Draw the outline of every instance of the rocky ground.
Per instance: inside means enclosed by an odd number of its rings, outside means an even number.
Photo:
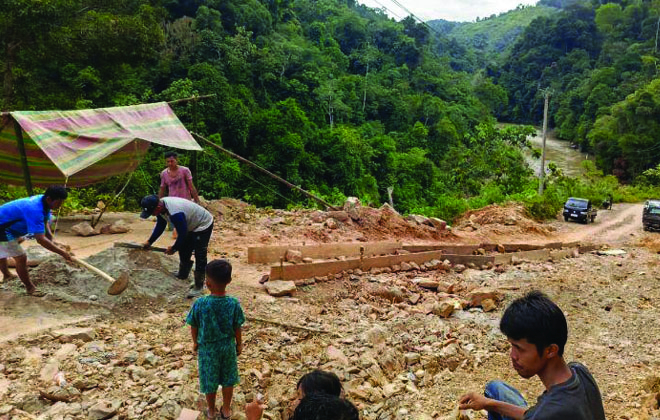
[[[557,301],[567,315],[570,331],[566,358],[583,362],[590,368],[601,387],[608,419],[649,419],[660,417],[660,360],[657,355],[660,334],[658,273],[660,241],[633,223],[631,207],[621,206],[590,227],[560,222],[539,225],[526,218],[518,208],[495,208],[461,220],[451,232],[400,218],[389,210],[367,210],[355,221],[349,210],[344,214],[259,210],[229,201],[213,203],[223,215],[212,244],[213,255],[229,258],[235,266],[235,278],[229,290],[240,298],[248,319],[244,334],[244,354],[238,359],[242,380],[235,397],[238,406],[261,392],[268,404],[267,419],[286,418],[299,376],[314,368],[333,370],[342,378],[347,396],[359,407],[363,419],[407,419],[456,418],[456,401],[465,391],[481,389],[486,381],[500,377],[518,387],[532,403],[543,388],[538,380],[521,380],[510,366],[507,343],[498,330],[499,317],[508,302],[529,290],[541,289]],[[173,283],[153,296],[134,287],[125,301],[110,304],[105,297],[91,300],[86,289],[73,297],[72,285],[45,281],[41,282],[52,293],[39,303],[40,310],[78,316],[97,315],[91,319],[11,338],[0,344],[0,418],[81,419],[123,418],[175,419],[182,408],[199,409],[201,400],[197,388],[196,363],[184,319],[190,304],[180,297],[185,285]],[[596,234],[599,228],[622,233],[607,240],[627,252],[619,256],[603,256],[592,253],[552,262],[525,262],[503,269],[477,270],[458,266],[442,270],[374,274],[354,273],[299,288],[293,297],[273,298],[257,282],[268,266],[247,265],[246,245],[397,239],[407,242],[473,242],[489,239],[501,241],[525,239],[531,242],[565,240],[579,236],[582,228]],[[34,298],[14,304],[12,313],[1,313],[17,323],[31,315],[16,309]],[[140,269],[166,270],[168,261],[151,261],[151,266],[140,260]],[[102,266],[117,258],[107,252],[89,259]],[[20,295],[18,285],[9,283],[0,294]],[[125,255],[128,262],[135,264],[135,256]],[[73,237],[63,237],[76,249]],[[480,419],[484,413],[465,413]],[[116,240],[139,239],[128,236]],[[234,417],[243,415],[235,408]]]

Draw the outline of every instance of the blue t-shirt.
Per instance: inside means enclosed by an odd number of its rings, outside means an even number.
[[[187,317],[187,323],[191,326],[198,329],[197,341],[200,346],[207,344],[213,344],[228,345],[234,342],[235,336],[235,331],[245,323],[245,317],[239,302],[235,297],[229,296],[220,296],[208,295],[200,298],[195,301]]]
[[[50,217],[50,209],[44,206],[43,195],[38,195],[30,197],[11,201],[0,206],[0,240],[9,240],[16,239],[29,234],[44,234],[46,230],[45,226]]]

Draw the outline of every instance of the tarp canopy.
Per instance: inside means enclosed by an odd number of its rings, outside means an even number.
[[[135,170],[151,143],[187,150],[202,150],[166,102],[132,106],[72,111],[16,111],[3,115],[0,136],[0,182],[15,185],[25,185],[22,162],[16,126],[21,128],[31,183],[35,186],[45,186],[67,182],[67,186],[83,186],[95,183],[110,177]]]

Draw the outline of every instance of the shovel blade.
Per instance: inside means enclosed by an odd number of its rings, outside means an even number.
[[[127,272],[122,272],[119,276],[109,287],[107,291],[107,295],[118,295],[122,293],[128,286],[129,282],[129,276]]]

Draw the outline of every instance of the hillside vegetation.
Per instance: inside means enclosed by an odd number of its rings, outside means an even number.
[[[509,59],[501,68],[490,67],[489,72],[508,93],[509,105],[503,119],[517,122],[538,123],[542,120],[543,95],[547,88],[551,95],[550,125],[556,127],[559,137],[579,144],[584,151],[594,154],[599,168],[625,182],[647,182],[655,178],[646,176],[644,172],[657,166],[660,162],[658,119],[660,111],[657,83],[658,71],[658,29],[660,21],[660,2],[645,0],[574,5],[553,16],[535,20],[515,44]]]
[[[646,0],[619,4],[571,6],[560,0],[543,0],[538,8],[524,8],[473,24],[495,35],[483,44],[462,46],[453,38],[433,36],[427,26],[410,17],[398,22],[353,0],[130,0],[9,0],[0,13],[0,60],[3,70],[3,110],[75,109],[127,105],[213,94],[212,99],[175,105],[175,111],[188,128],[335,204],[352,195],[375,207],[388,201],[390,188],[395,209],[452,219],[466,210],[508,200],[523,201],[537,217],[552,217],[565,196],[578,192],[598,201],[617,186],[608,180],[569,180],[554,168],[544,197],[537,197],[538,183],[522,157],[531,127],[496,128],[496,119],[538,124],[541,104],[540,85],[554,88],[552,115],[562,137],[571,138],[596,152],[599,166],[609,173],[623,155],[628,179],[657,164],[656,154],[644,152],[629,158],[626,153],[655,140],[655,85],[647,85],[658,73],[653,41],[659,9]],[[236,197],[259,206],[289,207],[314,205],[307,198],[208,147],[203,154],[182,156],[181,162],[192,167],[199,192],[207,198]],[[158,191],[158,175],[164,166],[162,148],[153,146],[114,208],[136,208],[138,197]],[[121,176],[93,187],[75,190],[68,205],[74,210],[114,196],[126,178]],[[534,20],[516,40],[507,59],[497,65],[515,28],[536,13],[549,13]],[[2,187],[0,193],[4,199],[25,195],[25,191]],[[624,130],[644,128],[644,136],[619,136]],[[462,24],[453,29],[466,36],[479,31]],[[492,48],[494,62],[482,62],[487,48]],[[608,108],[638,90],[624,105]],[[641,196],[620,193],[620,199]],[[565,8],[552,14],[550,7]]]
[[[428,22],[430,26],[447,37],[456,41],[465,51],[470,53],[475,65],[479,67],[490,61],[498,59],[504,59],[518,37],[533,20],[540,17],[546,17],[558,12],[557,8],[542,5],[532,6],[519,5],[516,9],[496,15],[480,18],[475,22],[453,22],[441,20],[435,20]]]
[[[489,194],[479,205],[525,191],[532,179],[521,152],[528,129],[495,129],[492,108],[506,106],[506,99],[488,78],[473,86],[470,75],[453,70],[447,57],[439,54],[427,27],[409,18],[397,23],[379,11],[344,0],[289,0],[275,1],[241,0],[205,1],[110,0],[98,1],[68,0],[12,0],[0,12],[0,62],[5,66],[3,109],[63,109],[102,107],[186,98],[196,94],[216,94],[211,99],[174,106],[176,113],[187,126],[284,178],[337,204],[349,195],[376,206],[388,201],[387,189],[392,187],[394,207],[403,212],[422,211],[451,218],[469,206],[467,201]],[[237,197],[256,205],[282,207],[312,204],[303,196],[209,148],[193,162],[191,155],[182,157],[182,163],[192,165],[199,192],[208,198]],[[153,147],[126,190],[121,205],[134,208],[140,195],[158,191],[158,175],[164,166],[163,148]],[[125,178],[121,177],[87,189],[74,191],[73,204],[94,206],[98,197],[112,197]],[[7,190],[5,197],[22,194]]]

